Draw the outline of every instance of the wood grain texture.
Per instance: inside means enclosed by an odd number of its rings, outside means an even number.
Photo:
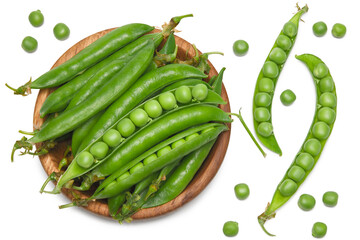
[[[182,206],[197,196],[209,183],[213,179],[221,165],[225,156],[230,138],[231,124],[228,123],[229,131],[225,132],[220,135],[207,158],[192,181],[182,193],[175,199],[167,203],[157,207],[142,210],[133,215],[133,219],[143,219],[158,216],[172,211]],[[55,148],[45,155],[39,156],[42,165],[46,173],[49,175],[53,172],[58,172],[58,165],[63,156],[66,146],[70,140],[68,140],[58,144]],[[85,38],[77,43],[65,52],[55,63],[52,68],[58,66],[66,61],[97,39],[114,29],[107,29]],[[44,89],[39,91],[34,110],[33,125],[34,129],[38,129],[43,123],[45,119],[40,118],[39,110],[47,97],[54,89]],[[176,44],[178,45],[178,57],[182,60],[195,56],[195,51],[190,43],[175,35]],[[84,208],[94,213],[104,216],[109,217],[109,210],[105,201],[101,200],[91,202]],[[219,107],[227,112],[231,112],[228,96],[225,88],[223,84],[221,96],[228,104]],[[208,79],[218,74],[213,65],[209,62],[211,68]],[[63,189],[62,193],[72,200],[74,195],[68,189]],[[85,193],[77,191],[74,191],[83,198],[87,198],[91,195],[91,191]],[[37,148],[42,144],[36,144]],[[155,30],[152,32],[157,32],[160,30]]]

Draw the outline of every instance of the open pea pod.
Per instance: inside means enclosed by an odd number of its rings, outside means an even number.
[[[297,59],[305,63],[310,71],[316,88],[316,104],[314,118],[303,144],[296,155],[294,160],[288,169],[285,175],[278,185],[271,201],[266,208],[265,212],[258,217],[258,221],[265,232],[269,235],[271,235],[264,227],[265,222],[270,219],[275,217],[275,212],[291,198],[313,169],[319,158],[332,131],[336,117],[337,103],[337,99],[335,85],[327,66],[325,64],[320,58],[310,54],[304,54],[296,57]]]

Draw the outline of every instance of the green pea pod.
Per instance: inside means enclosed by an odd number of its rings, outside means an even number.
[[[74,130],[72,136],[72,152],[73,156],[76,156],[78,149],[82,141],[87,134],[88,132],[94,125],[100,117],[102,115],[103,111],[101,111],[87,121],[82,125]]]
[[[85,101],[54,119],[32,137],[28,142],[37,143],[56,138],[65,134],[71,131],[80,125],[100,111],[104,109],[108,106],[123,94],[138,78],[145,70],[152,58],[154,50],[154,46],[153,42],[149,42],[147,46],[142,49],[139,53],[135,55],[133,59],[120,71],[97,92],[97,94],[91,96]]]
[[[149,208],[161,205],[166,203],[172,200],[178,196],[188,185],[208,155],[210,151],[216,140],[212,140],[212,141],[191,153],[184,158],[171,176],[165,182],[155,194],[153,197],[149,198],[143,206],[143,208]]]
[[[214,91],[220,95],[221,95],[222,88],[223,76],[224,72],[226,69],[224,66],[220,71],[218,75],[215,79],[213,84],[212,84]]]
[[[308,54],[304,54],[296,57],[297,59],[305,63],[310,71],[316,88],[316,106],[313,121],[304,142],[285,175],[278,185],[271,201],[266,208],[265,212],[258,217],[258,221],[265,232],[269,235],[271,235],[264,227],[265,222],[270,219],[275,217],[276,210],[282,206],[291,198],[313,169],[317,162],[331,133],[335,122],[337,105],[336,100],[337,99],[335,85],[328,69],[323,61],[314,55]]]
[[[112,104],[108,108],[95,125],[90,131],[87,136],[83,141],[79,149],[80,151],[86,148],[90,144],[103,135],[107,129],[108,129],[117,121],[132,109],[147,98],[150,95],[156,92],[168,84],[187,78],[203,78],[207,77],[204,73],[194,67],[181,64],[170,64],[159,68],[144,75],[137,81],[118,99]]]
[[[297,35],[297,31],[299,24],[302,15],[308,11],[308,7],[306,6],[301,9],[297,6],[299,10],[288,22],[294,31],[289,33],[283,30],[281,31],[277,40],[273,46],[258,77],[255,88],[253,102],[254,127],[257,136],[260,141],[265,147],[281,156],[282,152],[278,144],[272,129],[271,109],[273,96],[277,81],[292,48],[294,46]],[[263,114],[257,114],[257,112],[261,112]]]
[[[34,81],[29,82],[15,90],[15,94],[22,94],[29,93],[31,89],[40,89],[54,87],[58,86],[68,81],[81,72],[113,53],[127,44],[133,41],[142,35],[154,29],[155,28],[144,24],[135,23],[131,24],[128,24],[118,28],[108,33],[85,48],[66,62],[42,75]]]
[[[107,202],[108,204],[109,212],[110,216],[116,216],[120,207],[125,203],[126,199],[126,192],[122,192],[124,193],[118,194],[118,195],[111,198],[108,198]]]
[[[202,84],[206,85],[208,89],[213,89],[209,84],[204,81],[200,79],[190,78],[192,79],[186,79],[179,81],[176,82],[162,89],[161,92],[165,92],[170,91],[179,87],[184,86],[194,86],[198,84]]]

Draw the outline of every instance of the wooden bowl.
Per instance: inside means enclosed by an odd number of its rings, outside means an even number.
[[[133,215],[133,219],[143,219],[158,216],[174,210],[180,207],[194,198],[206,187],[216,174],[225,156],[229,141],[231,124],[228,124],[229,130],[221,134],[218,138],[209,155],[191,182],[183,192],[178,197],[171,201],[160,206],[141,210]],[[46,155],[39,156],[42,166],[49,176],[53,171],[58,172],[58,165],[63,156],[66,147],[70,140],[60,143]],[[65,62],[90,44],[113,29],[108,29],[94,34],[78,42],[64,53],[56,62],[52,68],[53,68]],[[33,122],[34,129],[38,129],[43,123],[44,119],[40,118],[39,110],[47,97],[54,89],[44,89],[39,91],[35,106]],[[175,36],[176,42],[178,46],[178,57],[184,61],[187,57],[193,57],[195,52],[191,44],[180,37]],[[108,207],[105,200],[91,202],[85,208],[92,212],[103,216],[110,217]],[[219,107],[227,112],[231,112],[227,93],[223,84],[221,96],[228,104]],[[209,79],[213,76],[218,74],[213,65],[209,62],[211,69],[209,73]],[[73,195],[70,190],[64,189],[61,191],[72,201]],[[84,198],[91,196],[91,191],[86,193],[75,191],[79,195]],[[160,30],[155,30],[152,32],[157,32]],[[39,147],[38,143],[35,147]]]

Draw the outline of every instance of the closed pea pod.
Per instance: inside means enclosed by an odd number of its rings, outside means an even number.
[[[336,109],[336,94],[335,85],[332,92],[326,92],[333,96],[334,100],[331,110],[331,113],[327,112],[326,114],[323,113],[319,114],[320,110],[328,111],[328,107],[322,104],[321,97],[324,93],[322,94],[320,82],[318,78],[320,75],[323,78],[331,78],[330,72],[327,69],[327,75],[319,74],[318,67],[322,68],[326,67],[322,60],[315,56],[310,54],[305,54],[295,57],[300,61],[304,62],[310,71],[316,88],[316,93],[317,99],[314,117],[309,131],[302,146],[283,179],[280,182],[275,192],[272,200],[265,210],[258,218],[260,225],[267,234],[272,236],[274,236],[265,230],[264,223],[268,220],[275,217],[276,210],[278,209],[290,199],[305,180],[314,167],[320,157],[321,153],[332,130],[334,124]],[[325,122],[319,119],[319,115],[326,115],[321,118],[325,119],[330,118]]]

